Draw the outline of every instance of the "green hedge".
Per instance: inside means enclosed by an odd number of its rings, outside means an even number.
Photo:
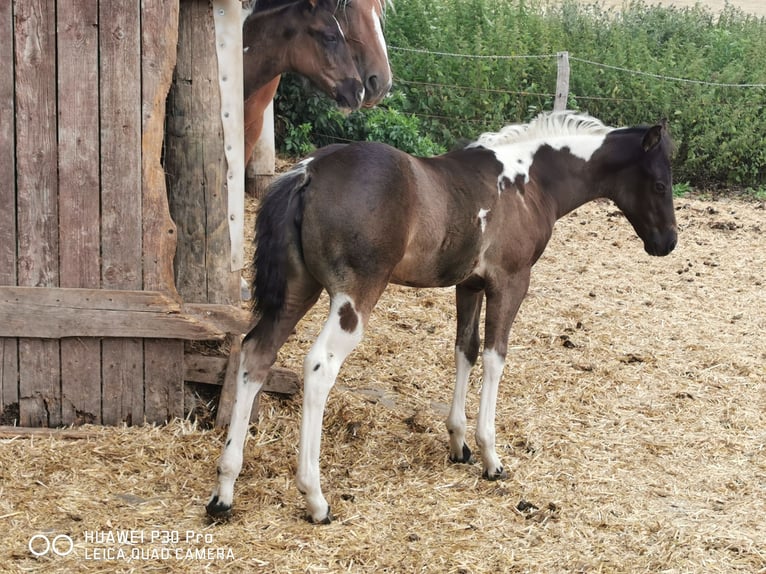
[[[381,139],[412,153],[433,154],[453,146],[456,141],[515,122],[528,120],[541,111],[552,109],[556,75],[555,52],[569,51],[571,68],[569,108],[590,112],[610,125],[641,125],[667,116],[676,143],[675,172],[677,181],[688,181],[697,186],[719,185],[758,188],[766,187],[766,88],[725,87],[669,79],[676,78],[735,84],[766,84],[766,23],[728,5],[718,17],[700,4],[692,8],[653,7],[641,1],[626,3],[620,11],[566,0],[562,3],[515,0],[398,0],[389,11],[385,29],[394,73],[394,93],[378,108],[343,116],[324,98],[315,95],[296,77],[282,83],[277,100],[279,146],[288,153],[303,153],[311,146],[346,140]],[[433,52],[486,56],[481,58],[456,57]]]

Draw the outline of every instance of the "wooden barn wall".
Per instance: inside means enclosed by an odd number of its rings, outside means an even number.
[[[0,286],[59,287],[160,291],[176,297],[172,264],[176,238],[169,212],[161,156],[163,143],[165,103],[176,55],[178,1],[149,0],[114,3],[107,0],[18,0],[0,2],[0,125]],[[70,337],[59,339],[0,337],[0,411],[17,402],[19,425],[48,426],[81,422],[105,423],[160,421],[183,414],[183,341],[170,339]]]

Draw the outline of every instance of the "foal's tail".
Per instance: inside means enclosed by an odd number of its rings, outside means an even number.
[[[287,283],[288,264],[291,250],[300,248],[300,229],[304,206],[303,191],[310,179],[307,169],[307,164],[301,163],[275,181],[270,187],[266,196],[262,202],[256,223],[256,250],[253,265],[254,269],[253,292],[253,312],[262,318],[276,319],[284,306]]]

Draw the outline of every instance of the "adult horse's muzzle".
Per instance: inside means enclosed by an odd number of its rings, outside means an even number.
[[[346,108],[352,110],[356,110],[360,108],[364,99],[365,91],[363,86],[359,80],[354,78],[346,78],[335,85],[335,101],[340,108]]]
[[[646,238],[644,238],[644,247],[646,252],[652,256],[666,256],[677,246],[677,230],[675,226],[663,230],[655,229],[650,230]]]

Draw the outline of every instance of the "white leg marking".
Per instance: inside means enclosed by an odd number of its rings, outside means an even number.
[[[323,413],[329,393],[334,384],[342,363],[361,340],[363,331],[361,318],[353,307],[353,303],[348,296],[341,294],[332,298],[329,316],[321,332],[304,361],[304,392],[297,474],[296,481],[298,488],[304,495],[309,513],[315,522],[323,522],[329,518],[329,507],[321,491],[319,462],[320,454]],[[348,330],[344,330],[342,323]]]
[[[231,419],[224,448],[218,462],[218,483],[211,497],[211,501],[217,500],[219,507],[231,508],[233,499],[234,483],[240,472],[242,466],[244,445],[247,434],[252,407],[256,395],[261,388],[264,381],[249,381],[244,367],[245,353],[243,352],[240,357],[240,364],[237,376],[235,402],[233,406]]]
[[[495,350],[485,350],[483,354],[483,367],[484,373],[480,399],[480,406],[477,421],[476,440],[481,450],[484,471],[491,478],[501,471],[502,466],[495,449],[495,417],[498,388],[504,365],[504,359]]]
[[[449,432],[450,448],[450,457],[454,460],[462,460],[466,434],[466,423],[465,406],[469,377],[472,366],[462,351],[456,347],[455,352],[456,374],[456,380],[451,408],[446,423]]]

